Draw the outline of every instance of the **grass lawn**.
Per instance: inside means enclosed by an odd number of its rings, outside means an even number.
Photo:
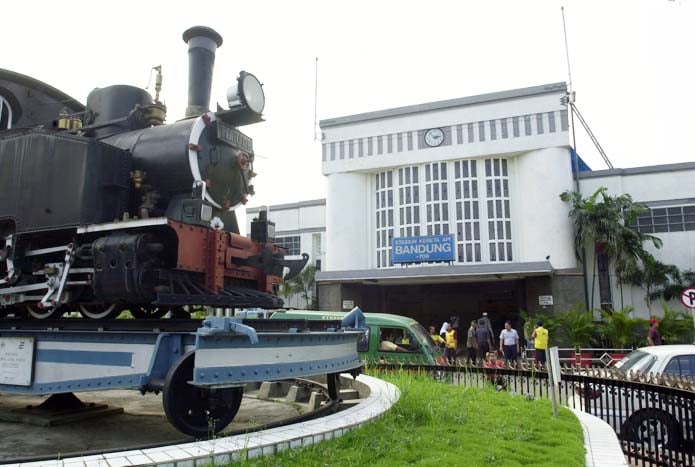
[[[394,384],[401,390],[401,399],[382,418],[344,436],[299,450],[289,450],[275,456],[243,461],[242,466],[402,466],[413,465],[446,467],[453,466],[584,466],[583,434],[579,422],[569,410],[561,408],[559,418],[553,418],[551,403],[546,400],[532,400],[487,388],[469,388],[441,383],[424,376],[412,376],[404,374],[375,375]]]

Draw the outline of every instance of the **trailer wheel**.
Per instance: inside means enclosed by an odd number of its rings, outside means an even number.
[[[238,412],[243,395],[242,387],[218,389],[208,389],[195,386],[189,383],[193,378],[194,354],[190,352],[179,359],[169,371],[164,384],[163,399],[164,410],[171,424],[182,433],[198,438],[207,438],[221,431],[231,422]]]

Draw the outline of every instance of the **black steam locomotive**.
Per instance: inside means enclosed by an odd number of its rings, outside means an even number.
[[[253,142],[237,128],[260,121],[265,102],[261,85],[254,75],[241,71],[236,84],[227,93],[229,109],[208,110],[216,49],[222,45],[221,35],[207,27],[192,27],[183,34],[189,52],[189,93],[185,119],[165,125],[166,108],[158,99],[162,75],[158,73],[155,99],[144,89],[121,85],[92,90],[84,106],[55,88],[23,75],[0,69],[0,315],[13,317],[56,318],[71,310],[93,319],[113,318],[126,308],[137,317],[159,317],[171,310],[180,315],[195,304],[226,308],[247,307],[277,308],[283,303],[274,293],[286,266],[293,275],[302,269],[308,260],[286,260],[282,250],[273,245],[274,226],[264,215],[253,221],[251,239],[241,236],[234,212],[253,192]]]

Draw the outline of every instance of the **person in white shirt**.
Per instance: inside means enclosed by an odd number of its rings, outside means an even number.
[[[504,354],[505,360],[507,363],[512,362],[516,362],[519,354],[519,336],[516,330],[511,328],[511,323],[508,319],[505,323],[505,329],[502,330],[500,336],[500,352]]]
[[[444,339],[445,339],[446,332],[448,331],[450,325],[449,322],[445,321],[444,321],[440,329],[439,335]]]

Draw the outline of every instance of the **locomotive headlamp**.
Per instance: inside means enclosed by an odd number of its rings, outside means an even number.
[[[260,81],[252,74],[242,71],[237,79],[237,83],[229,88],[227,92],[227,98],[230,109],[243,106],[260,115],[263,111],[265,103],[264,93]]]

